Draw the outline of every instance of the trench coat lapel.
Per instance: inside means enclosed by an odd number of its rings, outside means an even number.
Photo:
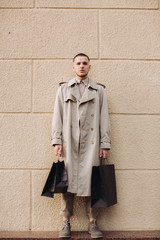
[[[81,96],[80,98],[79,88],[77,84],[75,84],[75,85],[71,87],[70,92],[70,94],[73,100],[76,101],[80,101]]]
[[[89,83],[87,88],[86,88],[82,97],[80,101],[80,104],[83,103],[93,100],[95,97],[96,92],[98,88],[97,87],[95,83],[91,80],[89,78]]]
[[[80,101],[81,96],[80,95],[78,86],[75,79],[73,79],[69,81],[68,84],[68,90],[70,91],[67,91],[67,94],[64,100],[66,101],[71,100],[75,102]]]
[[[89,79],[89,83],[87,88],[86,88],[82,97],[80,95],[79,88],[76,82],[76,81],[75,77],[74,79],[70,80],[68,83],[69,92],[68,90],[67,93],[65,100],[64,98],[65,101],[71,100],[75,102],[78,101],[81,103],[79,104],[83,103],[93,100],[95,98],[95,94],[98,88],[97,89],[96,83]]]

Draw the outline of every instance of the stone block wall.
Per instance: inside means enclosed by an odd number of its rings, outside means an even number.
[[[118,197],[118,204],[107,209],[101,209],[98,220],[99,225],[102,230],[159,230],[160,216],[160,128],[160,0],[30,0],[0,0],[0,32],[1,36],[0,53],[0,181],[0,231],[57,231],[61,228],[60,205],[60,196],[56,194],[55,199],[44,198],[40,196],[45,181],[52,163],[55,158],[51,144],[51,125],[55,96],[59,82],[69,80],[74,76],[71,68],[73,56],[80,52],[88,54],[91,58],[92,69],[89,76],[97,82],[105,84],[108,97],[112,136],[112,147],[108,161],[115,164],[116,170]],[[87,230],[88,221],[85,215],[85,204],[83,198],[75,198],[74,215],[72,219],[72,230]]]

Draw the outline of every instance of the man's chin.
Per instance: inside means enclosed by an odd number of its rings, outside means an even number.
[[[81,73],[83,74],[77,74],[77,76],[83,78],[87,77],[87,74]]]

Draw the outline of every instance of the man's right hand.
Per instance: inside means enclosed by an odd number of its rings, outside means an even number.
[[[58,156],[60,156],[61,158],[62,154],[62,145],[55,145],[54,152],[55,150],[55,155]]]

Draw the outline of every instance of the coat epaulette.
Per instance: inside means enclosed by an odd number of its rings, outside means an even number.
[[[60,86],[65,83],[67,82],[60,82],[59,85]]]
[[[99,85],[104,86],[102,87],[106,88],[106,86],[100,83],[96,83]]]

